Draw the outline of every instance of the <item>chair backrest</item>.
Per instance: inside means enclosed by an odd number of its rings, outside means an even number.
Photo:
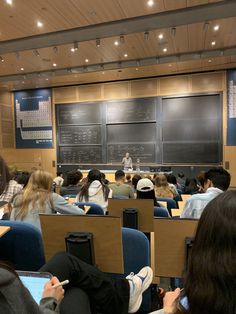
[[[124,275],[125,277],[131,272],[137,273],[140,269],[146,266],[150,266],[151,261],[150,260],[150,245],[148,239],[145,234],[137,230],[126,228],[122,228],[123,251],[124,265]],[[143,295],[143,301],[140,310],[144,312],[150,312],[151,308],[151,292],[149,288]],[[142,252],[142,254],[139,253]]]
[[[90,207],[88,211],[85,213],[88,215],[104,215],[104,211],[102,207],[100,205],[90,202],[77,202],[73,205],[80,206],[88,206]]]
[[[166,208],[158,207],[154,207],[154,216],[157,217],[170,217],[168,210]]]
[[[0,225],[5,226],[9,226],[12,228],[4,236],[0,238],[0,260],[7,261],[11,263],[14,268],[18,270],[37,271],[45,262],[44,252],[42,238],[39,230],[32,225],[27,223],[12,221],[6,221],[8,220],[0,221]]]
[[[125,195],[113,195],[112,198],[115,199],[129,199],[129,197]]]
[[[171,217],[171,209],[173,208],[177,208],[177,204],[176,201],[170,198],[157,198],[157,203],[158,201],[162,202],[162,201],[167,203],[167,208],[169,212],[169,213]]]

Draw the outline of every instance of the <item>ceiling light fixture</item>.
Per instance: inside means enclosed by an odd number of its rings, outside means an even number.
[[[33,52],[35,56],[39,57],[40,55],[40,54],[37,49],[34,49]]]
[[[22,67],[19,69],[22,71],[24,71],[24,68]]]
[[[118,46],[119,44],[120,43],[116,40],[114,43],[115,46]]]
[[[1,55],[0,57],[0,61],[3,62],[5,61],[3,57]]]
[[[154,4],[154,0],[148,0],[147,3],[148,6],[152,7]]]
[[[89,59],[85,59],[85,62],[88,63],[89,61]]]
[[[55,63],[53,63],[53,67],[56,67],[58,65]]]
[[[41,21],[37,21],[37,27],[41,28],[43,25],[43,23]]]
[[[147,40],[145,41],[149,40],[149,32],[147,31],[145,32],[144,33],[144,40]]]
[[[124,57],[127,58],[128,56],[127,52],[126,54],[125,52]]]
[[[78,50],[79,46],[78,47],[78,42],[74,42],[72,49],[71,47],[71,52],[74,52]]]
[[[164,47],[163,52],[167,52],[167,48],[165,48]]]
[[[219,25],[215,25],[213,29],[215,30],[213,31],[218,31],[220,27]]]
[[[164,37],[164,35],[163,34],[159,34],[158,37],[159,39],[163,39]]]
[[[12,5],[12,0],[6,0],[5,2],[10,5]]]
[[[173,27],[171,29],[171,34],[174,38],[176,34],[176,29],[177,28]]]
[[[207,61],[210,63],[213,61],[210,59]]]
[[[216,44],[215,40],[214,42],[213,40],[211,43],[212,46],[215,46]]]
[[[125,43],[125,39],[124,35],[120,35],[120,43],[123,44]]]
[[[96,41],[96,47],[99,48],[101,43],[99,38],[97,38]]]

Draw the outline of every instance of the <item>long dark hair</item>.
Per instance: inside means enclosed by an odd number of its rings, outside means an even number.
[[[155,192],[154,190],[149,191],[145,191],[145,190],[143,191],[137,191],[137,199],[152,199],[154,203],[154,206],[159,206],[159,205],[156,199]]]
[[[104,183],[102,179],[102,175],[100,171],[97,169],[93,169],[89,171],[87,178],[87,182],[82,186],[81,191],[79,195],[79,201],[82,201],[84,197],[85,201],[88,201],[89,197],[88,192],[90,186],[92,182],[96,180],[100,182],[102,186],[103,193],[105,201],[107,201],[110,189],[109,191],[109,189]]]
[[[9,170],[7,165],[3,158],[0,155],[0,195],[2,194],[7,187],[9,182],[11,178]]]
[[[185,281],[185,292],[189,302],[189,313],[194,314],[236,314],[236,191],[231,190],[221,194],[209,203],[205,208],[199,222],[194,243],[192,250]]]

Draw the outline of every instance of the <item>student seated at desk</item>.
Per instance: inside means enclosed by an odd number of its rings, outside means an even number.
[[[236,314],[236,191],[231,190],[224,193],[221,193],[206,206],[200,218],[188,265],[186,276],[184,281],[185,311],[179,308],[179,304],[180,288],[174,292],[167,293],[166,300],[164,298],[164,309],[159,311],[153,312],[153,314],[185,314]]]
[[[154,186],[151,180],[146,178],[143,178],[138,181],[136,189],[137,189],[137,199],[152,199],[153,201],[153,205],[156,206],[160,207],[156,199],[154,190]]]
[[[95,203],[99,205],[103,208],[104,212],[106,212],[108,204],[108,198],[112,198],[112,192],[104,183],[101,173],[98,169],[93,169],[89,171],[87,178],[87,182],[83,185],[79,194],[77,195],[76,200],[78,202],[91,202]]]
[[[68,172],[63,186],[61,187],[60,192],[60,193],[62,196],[67,195],[75,195],[75,196],[80,192],[82,185],[81,181],[83,177],[83,174],[78,170],[73,170],[69,172]]]
[[[143,292],[148,288],[152,281],[153,273],[150,267],[145,267],[141,269],[139,273],[135,275],[132,272],[127,278],[116,281],[96,268],[67,253],[61,252],[56,255],[45,265],[39,270],[43,272],[49,272],[55,276],[46,284],[42,293],[42,298],[40,302],[40,306],[35,302],[27,289],[23,286],[15,272],[8,267],[0,264],[0,305],[1,313],[8,314],[16,313],[23,314],[52,314],[56,313],[67,314],[91,314],[89,299],[94,305],[99,306],[99,313],[106,314],[119,314],[136,313],[141,305]],[[62,287],[53,288],[53,285],[59,284],[59,281],[69,280],[69,284]]]
[[[75,206],[70,204],[61,196],[55,193],[51,192],[53,181],[51,174],[40,170],[36,170],[38,171],[33,172],[26,187],[13,199],[12,208],[10,215],[10,220],[22,221],[30,223],[34,225],[41,230],[39,215],[39,213],[44,213],[51,214],[57,212],[63,214],[77,214],[81,215],[85,214],[83,210]]]
[[[125,197],[133,199],[134,197],[134,193],[130,185],[126,184],[125,183],[125,174],[123,170],[117,170],[115,173],[115,183],[109,184],[109,187],[112,191],[113,196],[125,196]]]
[[[155,193],[156,197],[163,198],[171,198],[173,199],[175,195],[174,194],[174,193],[169,186],[167,181],[167,177],[163,174],[158,174],[155,179]]]

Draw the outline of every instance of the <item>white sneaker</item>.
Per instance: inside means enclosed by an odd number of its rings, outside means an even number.
[[[128,310],[129,313],[136,313],[140,307],[140,306],[142,302],[142,295],[145,290],[147,290],[151,283],[153,278],[153,272],[151,268],[147,266],[143,268],[136,275],[132,273],[125,278],[129,281],[130,289],[129,309]]]

